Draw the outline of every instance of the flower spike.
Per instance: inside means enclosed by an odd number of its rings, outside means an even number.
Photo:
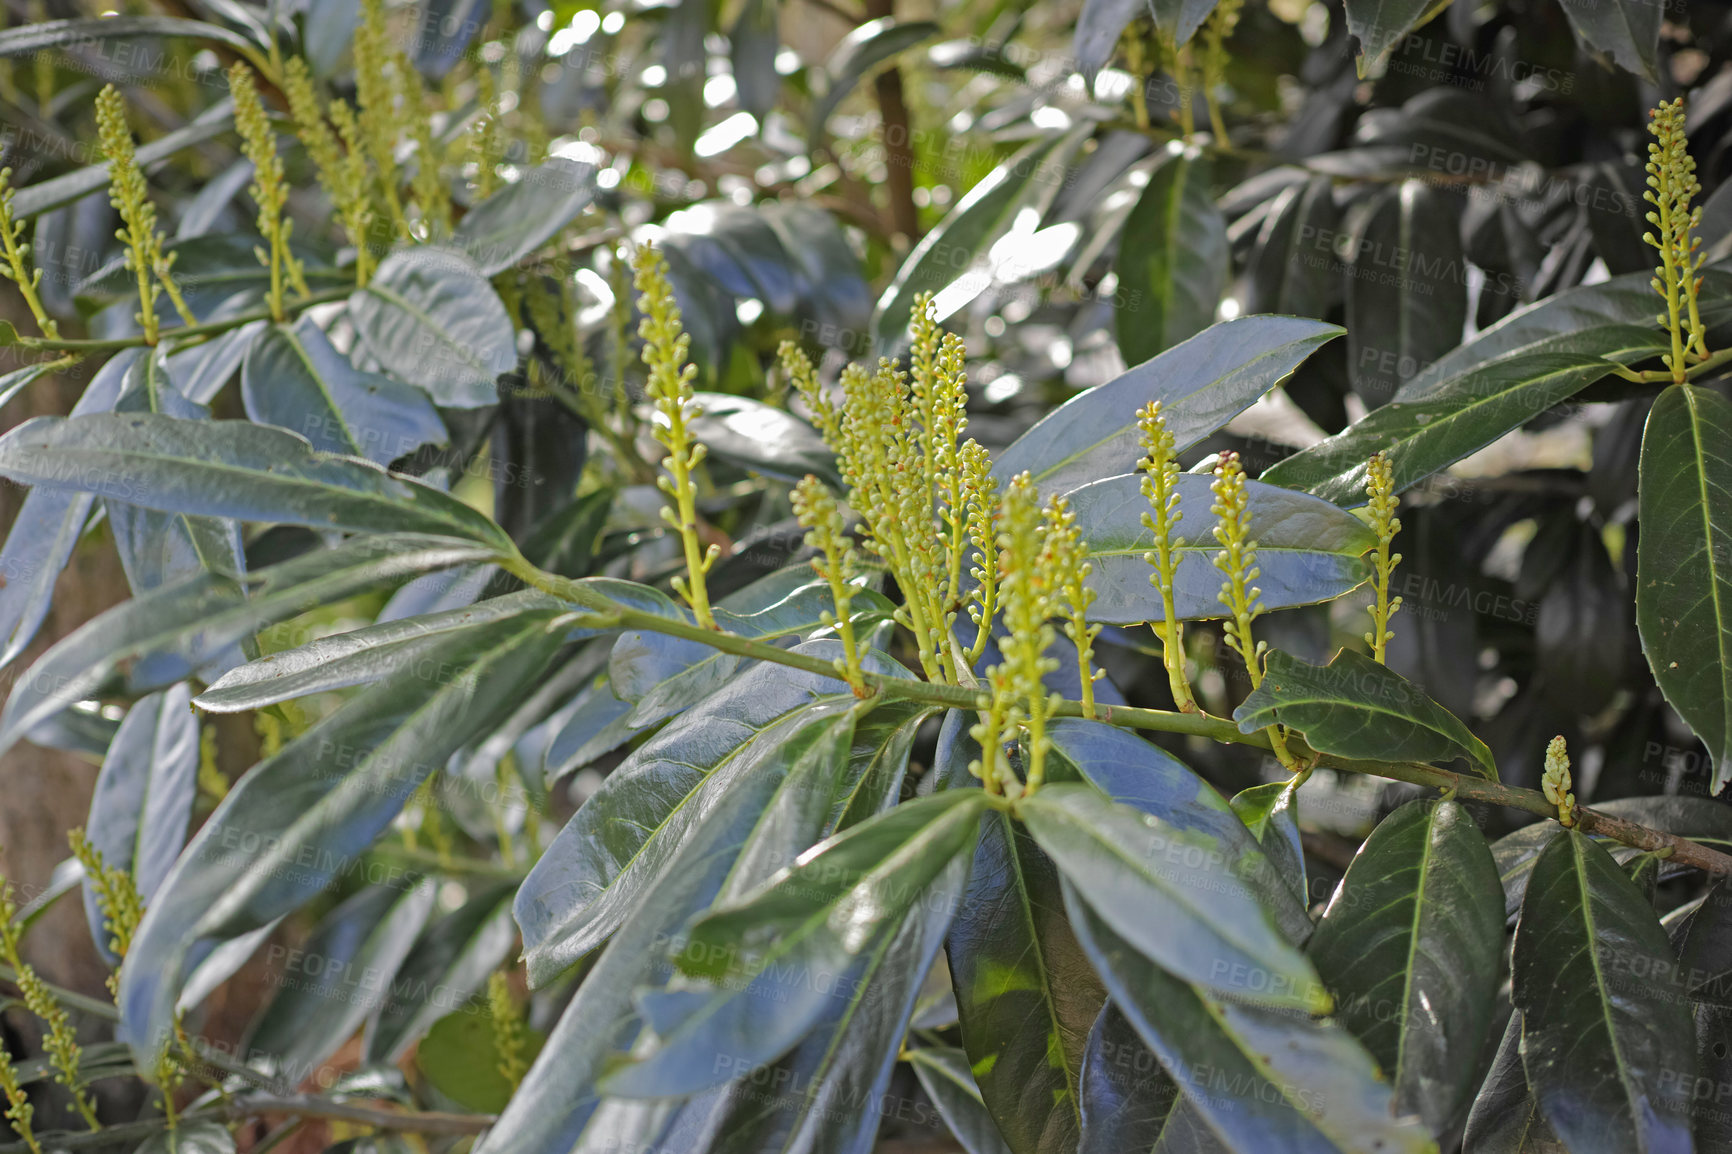
[[[1155,549],[1145,554],[1145,559],[1155,570],[1149,581],[1159,589],[1163,611],[1162,621],[1152,626],[1162,642],[1164,663],[1168,672],[1170,689],[1178,709],[1185,712],[1198,711],[1186,678],[1182,623],[1176,619],[1176,582],[1179,551],[1186,543],[1174,533],[1183,516],[1176,484],[1180,473],[1173,433],[1167,428],[1160,401],[1151,402],[1138,412],[1139,432],[1144,454],[1138,468],[1144,473],[1142,492],[1152,509],[1141,518],[1154,537]]]
[[[1703,280],[1698,274],[1705,260],[1693,231],[1700,223],[1702,209],[1689,206],[1693,197],[1700,192],[1695,163],[1688,150],[1683,99],[1660,103],[1652,110],[1649,130],[1655,139],[1648,148],[1646,201],[1654,207],[1645,217],[1655,230],[1644,234],[1644,240],[1659,251],[1661,263],[1651,284],[1666,303],[1666,312],[1657,319],[1671,334],[1671,353],[1662,358],[1676,384],[1687,380],[1688,359],[1706,359],[1705,331],[1699,315],[1698,293]]]
[[[822,619],[825,624],[834,626],[843,645],[844,658],[836,665],[856,695],[864,698],[867,694],[850,608],[854,590],[849,581],[858,562],[857,552],[846,534],[842,512],[833,495],[816,476],[808,475],[793,489],[792,502],[798,523],[809,530],[804,541],[821,554],[812,561],[813,568],[829,585],[834,604],[834,614],[825,613]]]
[[[1401,528],[1401,522],[1395,515],[1400,502],[1394,488],[1392,466],[1386,453],[1380,452],[1370,459],[1367,468],[1367,491],[1373,527],[1378,539],[1377,551],[1373,561],[1373,581],[1377,599],[1371,610],[1373,629],[1364,638],[1372,647],[1372,655],[1379,664],[1385,664],[1387,642],[1395,636],[1388,628],[1389,621],[1402,605],[1402,597],[1389,597],[1394,569],[1403,557],[1390,551],[1393,540]]]
[[[1573,827],[1577,821],[1577,809],[1572,788],[1571,765],[1565,738],[1560,735],[1552,738],[1547,747],[1541,785],[1546,799],[1558,808],[1557,820],[1566,827]]]

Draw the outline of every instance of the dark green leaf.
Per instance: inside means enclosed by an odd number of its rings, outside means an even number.
[[[303,1080],[334,1054],[389,995],[392,980],[433,910],[436,886],[430,878],[418,882],[367,886],[338,905],[322,918],[299,950],[282,949],[276,958],[281,984],[248,1038],[248,1052],[265,1056],[274,1069],[287,1072],[294,1081]]]
[[[1336,1002],[1338,1019],[1368,1048],[1393,1086],[1397,1110],[1420,1115],[1433,1132],[1443,1133],[1471,1096],[1497,999],[1504,939],[1501,889],[1490,851],[1468,812],[1455,801],[1415,800],[1380,822],[1355,856],[1309,944],[1308,952]]]
[[[504,717],[538,679],[565,639],[558,614],[530,612],[450,639],[437,667],[445,673],[433,679],[410,676],[376,685],[324,719],[238,781],[189,844],[141,921],[121,972],[122,1028],[141,1059],[148,1062],[170,1030],[183,983],[216,943],[249,933],[302,905],[348,869],[388,825],[428,773]]]
[[[466,253],[483,275],[490,277],[509,269],[560,232],[592,202],[596,190],[594,165],[556,157],[524,173],[520,179],[469,210],[452,234],[451,244]]]
[[[782,79],[775,67],[775,58],[779,49],[778,19],[780,15],[780,0],[746,0],[729,35],[732,66],[737,85],[737,97],[741,108],[760,120],[773,108],[780,90]]]
[[[332,345],[322,329],[305,316],[294,325],[275,325],[263,331],[248,350],[242,373],[242,397],[250,420],[283,428],[307,438],[317,450],[364,458],[385,466],[427,443],[443,444],[449,436],[428,395],[419,388],[379,374],[361,372]]]
[[[961,1050],[948,1047],[922,1047],[910,1052],[909,1061],[922,1087],[937,1107],[946,1124],[968,1154],[1008,1154],[1009,1150],[985,1105],[970,1069],[967,1057]]]
[[[1339,260],[1333,244],[1339,228],[1339,213],[1334,198],[1334,181],[1319,174],[1280,192],[1266,212],[1247,266],[1246,312],[1322,317],[1331,311],[1341,294]]]
[[[459,908],[432,921],[416,941],[394,977],[374,1019],[369,1023],[365,1049],[368,1060],[394,1064],[442,1015],[466,1009],[472,996],[485,985],[488,976],[511,957],[516,935],[510,912],[511,885],[484,888]]]
[[[362,343],[390,374],[424,388],[441,407],[470,408],[497,403],[496,379],[516,366],[515,329],[498,295],[466,254],[453,249],[423,245],[396,251],[383,260],[365,287],[350,296],[349,312]]]
[[[1323,343],[1341,334],[1339,327],[1297,317],[1251,316],[1219,323],[1107,383],[1080,394],[1046,416],[998,456],[993,473],[1005,479],[1027,469],[1044,491],[1064,493],[1093,481],[1135,471],[1143,452],[1135,419],[1135,410],[1158,399],[1180,453],[1217,430],[1278,384]]]
[[[1057,869],[1025,827],[996,809],[983,814],[967,888],[952,927],[946,949],[968,1063],[1003,1141],[1018,1154],[1074,1150],[1079,1131],[1079,1082],[1088,1032],[1105,994],[1065,918]],[[949,789],[978,787],[966,766],[980,755],[978,746],[966,733],[972,715],[954,710],[946,716],[933,771]]]
[[[379,535],[301,557],[239,578],[199,573],[100,614],[56,644],[35,663],[13,691],[0,718],[0,749],[74,702],[93,696],[122,674],[135,692],[160,688],[186,678],[238,640],[263,627],[386,582],[475,560],[487,554],[477,546],[447,538]]]
[[[1376,543],[1374,535],[1357,517],[1319,498],[1251,480],[1247,483],[1252,537],[1257,543],[1258,584],[1263,605],[1271,610],[1333,599],[1360,585],[1370,573],[1361,556]],[[1150,508],[1140,475],[1126,474],[1084,485],[1067,493],[1093,569],[1086,583],[1098,595],[1090,608],[1090,619],[1118,625],[1162,620],[1165,610],[1147,557],[1155,546],[1154,532],[1142,523]],[[1185,474],[1178,477],[1177,490],[1186,521],[1203,521],[1176,549],[1175,612],[1180,620],[1221,618],[1228,613],[1220,598],[1221,574],[1214,564],[1220,545],[1206,529],[1214,499],[1209,475]]]
[[[143,697],[132,706],[116,734],[98,776],[85,829],[91,845],[100,852],[105,866],[128,872],[140,897],[148,903],[185,845],[197,789],[200,748],[199,724],[190,707],[190,691],[179,683],[164,692]],[[84,890],[85,911],[98,951],[113,966],[120,960],[112,953],[94,888],[87,881]]]
[[[1210,193],[1211,162],[1199,149],[1171,145],[1149,173],[1148,182],[1127,219],[1114,267],[1119,279],[1115,319],[1118,346],[1127,364],[1136,365],[1209,327],[1226,286],[1229,264],[1226,224]]]
[[[183,1123],[170,1131],[154,1136],[138,1147],[134,1154],[235,1154],[236,1144],[227,1127],[219,1122],[203,1119]]]
[[[1608,56],[1621,67],[1652,83],[1657,83],[1657,55],[1662,9],[1641,0],[1559,0],[1578,37],[1592,50]]]
[[[1337,1154],[1376,1151],[1382,1154],[1435,1154],[1436,1146],[1416,1121],[1395,1116],[1391,1094],[1371,1058],[1349,1033],[1327,1021],[1215,997],[1168,974],[1119,936],[1067,886],[1067,902],[1080,938],[1118,1006],[1178,1083],[1187,1103],[1232,1150],[1292,1154]]]
[[[1567,830],[1551,841],[1535,864],[1516,931],[1511,961],[1513,1000],[1523,1017],[1522,1058],[1541,1115],[1569,1149],[1580,1154],[1690,1150],[1689,1093],[1695,1082],[1694,1031],[1685,1003],[1655,975],[1675,973],[1676,959],[1651,905],[1606,851],[1580,832]]]
[[[793,414],[749,398],[717,393],[698,392],[695,397],[700,413],[688,422],[692,434],[717,459],[778,479],[796,481],[812,473],[836,486],[841,485],[833,454],[813,427]]]
[[[1120,1010],[1110,1002],[1104,1006],[1091,1030],[1083,1063],[1081,1096],[1082,1128],[1079,1154],[1143,1154],[1155,1150],[1182,1101],[1177,1084],[1169,1077]]]
[[[549,786],[627,741],[642,728],[630,724],[628,720],[635,703],[619,699],[604,675],[593,682],[579,694],[569,712],[562,714],[564,723],[549,745],[545,758],[544,777]]]
[[[297,434],[244,421],[196,421],[152,414],[101,413],[67,418],[37,417],[0,438],[0,474],[22,484],[91,492],[109,499],[177,513],[374,532],[416,532],[466,538],[500,549],[510,548],[502,532],[489,518],[439,490],[360,460],[316,452]]]
[[[1297,779],[1267,783],[1242,790],[1231,799],[1232,810],[1257,840],[1277,873],[1286,880],[1288,887],[1303,906],[1308,905],[1308,887],[1302,842],[1297,820]]]
[[[416,1051],[415,1063],[431,1085],[460,1105],[477,1112],[495,1113],[505,1108],[512,1095],[512,1087],[500,1070],[501,1060],[494,1023],[484,1012],[460,1011],[447,1014],[435,1022]],[[528,1056],[532,1057],[540,1053],[545,1041],[537,1030],[529,1029],[526,1037]]]
[[[1467,1122],[1463,1148],[1479,1154],[1551,1154],[1562,1149],[1539,1114],[1533,1096],[1529,1091],[1520,1050],[1522,1020],[1519,1013],[1510,1016],[1491,1067],[1475,1099]]]
[[[1667,701],[1673,706],[1707,747],[1714,767],[1710,790],[1717,795],[1732,773],[1732,554],[1732,459],[1727,456],[1732,431],[1732,404],[1708,389],[1688,385],[1666,389],[1655,402],[1644,433],[1640,464],[1638,561],[1636,618],[1648,664]]]
[[[898,21],[888,16],[859,25],[839,42],[824,65],[826,84],[811,113],[809,135],[814,141],[821,136],[830,116],[841,101],[862,79],[900,53],[940,33],[939,26],[929,21]]]
[[[984,803],[980,794],[944,793],[901,805],[820,845],[752,892],[694,921],[674,963],[689,978],[709,979],[646,996],[645,1011],[658,1045],[648,1054],[604,1079],[607,1090],[636,1097],[688,1094],[728,1081],[734,1069],[717,1070],[716,1054],[728,1055],[744,1070],[774,1059],[805,1035],[835,998],[835,982],[864,954],[896,934],[910,910],[942,911],[945,922],[959,895],[968,863],[963,854]]]
[[[1233,713],[1241,731],[1248,734],[1277,723],[1301,731],[1314,750],[1350,759],[1381,761],[1439,761],[1466,758],[1475,772],[1491,780],[1498,778],[1490,750],[1462,722],[1398,674],[1357,652],[1342,649],[1327,667],[1313,666],[1278,650],[1270,650],[1262,683]]]
[[[1217,0],[1085,0],[1077,22],[1072,51],[1079,69],[1089,79],[1110,60],[1121,35],[1132,20],[1145,16],[1152,17],[1161,32],[1173,38],[1174,43],[1182,45],[1188,41],[1216,6]]]
[[[1021,803],[1020,814],[1042,849],[1054,859],[1066,881],[1108,925],[1169,970],[1213,991],[1272,1007],[1325,1011],[1330,1002],[1308,961],[1285,940],[1251,885],[1237,874],[1241,864],[1228,857],[1220,839],[1197,830],[1186,829],[1105,799],[1090,786],[1049,785]]]
[[[1391,400],[1406,381],[1461,343],[1468,298],[1467,267],[1461,248],[1459,202],[1418,180],[1409,180],[1383,194],[1359,219],[1350,233],[1345,288],[1350,373],[1354,391],[1373,408]],[[1384,0],[1391,8],[1400,0]]]
[[[1448,0],[1363,0],[1349,0],[1345,7],[1349,35],[1358,41],[1359,49],[1357,65],[1360,78],[1382,75],[1388,57],[1399,43],[1430,14],[1442,8]]]
[[[42,21],[0,31],[0,58],[36,55],[54,48],[72,45],[91,45],[109,41],[159,37],[182,37],[215,41],[255,57],[259,46],[228,28],[200,21],[159,16],[116,16],[102,19],[75,19]]]

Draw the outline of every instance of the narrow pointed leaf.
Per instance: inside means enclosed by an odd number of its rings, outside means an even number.
[[[1083,1121],[1079,1154],[1146,1154],[1155,1150],[1183,1102],[1178,1088],[1120,1010],[1110,1002],[1105,1005],[1092,1028],[1084,1058],[1081,1100]]]
[[[1046,416],[996,457],[993,472],[1003,479],[1027,470],[1043,492],[1068,492],[1090,482],[1135,471],[1142,454],[1134,412],[1151,401],[1159,400],[1180,453],[1213,433],[1287,377],[1322,344],[1342,334],[1338,327],[1309,319],[1273,316],[1249,316],[1216,324],[1107,383],[1081,393]]]
[[[1137,365],[1212,325],[1227,282],[1229,259],[1226,223],[1210,192],[1211,163],[1199,149],[1171,145],[1151,171],[1140,197],[1126,220],[1114,269],[1119,277],[1119,295],[1115,295],[1115,330],[1119,348],[1126,364]]]
[[[1691,1150],[1689,1096],[1695,1081],[1696,1058],[1692,1022],[1686,1004],[1653,975],[1673,972],[1677,960],[1648,900],[1600,845],[1571,829],[1557,836],[1538,857],[1522,907],[1511,958],[1512,998],[1522,1015],[1522,1060],[1541,1114],[1563,1143],[1577,1154],[1652,1154]]]
[[[1464,1132],[1464,1149],[1484,1154],[1548,1154],[1559,1147],[1544,1119],[1539,1116],[1537,1104],[1529,1090],[1521,1054],[1522,1016],[1518,1013],[1511,1014],[1492,1064],[1474,1101]]]
[[[967,1057],[961,1050],[948,1047],[922,1047],[909,1053],[909,1061],[922,1087],[937,1107],[946,1124],[968,1154],[1008,1154],[1010,1149],[1003,1140],[974,1080]]]
[[[1504,939],[1501,890],[1490,851],[1467,811],[1456,802],[1415,800],[1380,822],[1355,856],[1309,944],[1308,953],[1336,1001],[1337,1017],[1373,1054],[1393,1087],[1398,1111],[1420,1115],[1434,1132],[1444,1132],[1472,1094],[1479,1056],[1486,1044],[1498,991]]]
[[[1325,1011],[1330,1003],[1308,961],[1285,940],[1251,887],[1238,876],[1217,839],[1110,802],[1091,787],[1050,784],[1022,803],[1020,813],[1039,845],[1054,859],[1067,883],[1112,928],[1172,972],[1212,990],[1272,1007]]]
[[[1341,650],[1327,667],[1313,666],[1278,650],[1269,651],[1263,683],[1234,711],[1234,719],[1247,734],[1277,723],[1301,731],[1314,750],[1346,758],[1381,761],[1439,761],[1467,758],[1473,771],[1491,780],[1498,778],[1490,750],[1455,717],[1398,674],[1353,650]]]
[[[1417,180],[1406,181],[1387,192],[1367,212],[1350,235],[1350,256],[1345,283],[1350,373],[1354,391],[1371,407],[1387,403],[1409,378],[1461,344],[1468,302],[1467,267],[1461,250],[1459,202]],[[1405,259],[1391,285],[1391,261]],[[1387,0],[1383,7],[1395,7],[1399,0]]]
[[[1710,789],[1717,794],[1732,775],[1732,455],[1732,404],[1708,389],[1687,385],[1666,389],[1655,402],[1644,431],[1639,480],[1640,525],[1636,603],[1637,623],[1648,664],[1663,694],[1706,745],[1714,766]]]

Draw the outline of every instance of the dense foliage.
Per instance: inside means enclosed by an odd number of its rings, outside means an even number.
[[[16,1150],[628,1152],[1477,1152],[1732,1151],[1730,811],[1717,797],[1732,772],[1732,271],[1732,23],[1720,7],[1608,0],[963,3],[916,14],[876,0],[611,3],[196,0],[106,13],[15,4],[0,38],[4,411],[60,378],[83,382],[71,415],[7,421],[0,474],[23,489],[0,559],[0,752],[30,741],[101,766],[66,862],[24,893],[0,881],[0,1090]],[[79,552],[117,560],[132,597],[44,645],[58,580]],[[48,983],[38,917],[78,893],[107,991]],[[257,1002],[244,1036],[221,1030],[216,1000]]]

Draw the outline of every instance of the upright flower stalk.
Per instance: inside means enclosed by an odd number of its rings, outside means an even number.
[[[1064,631],[1075,647],[1083,717],[1095,718],[1094,682],[1105,673],[1092,668],[1093,652],[1092,643],[1102,628],[1087,621],[1087,609],[1096,598],[1096,592],[1085,584],[1092,571],[1086,542],[1082,540],[1075,513],[1064,496],[1054,496],[1045,508],[1043,530],[1044,542],[1041,563],[1051,590],[1053,615],[1064,619]]]
[[[356,287],[364,287],[370,273],[371,254],[367,240],[373,217],[368,188],[369,178],[366,155],[353,109],[344,101],[336,100],[330,105],[330,120],[338,126],[335,135],[321,109],[307,65],[298,57],[291,57],[286,65],[284,86],[298,137],[314,163],[318,180],[331,202],[336,216],[356,251]]]
[[[1144,556],[1154,570],[1149,582],[1159,590],[1164,618],[1152,626],[1162,642],[1163,658],[1176,708],[1184,712],[1198,711],[1186,677],[1183,627],[1176,614],[1176,591],[1179,554],[1185,543],[1175,532],[1183,516],[1177,484],[1180,472],[1173,435],[1168,428],[1158,400],[1138,411],[1138,427],[1144,454],[1138,469],[1143,473],[1142,492],[1151,508],[1141,519],[1153,535],[1155,548]]]
[[[1249,496],[1243,467],[1237,453],[1225,452],[1219,458],[1211,488],[1216,500],[1211,508],[1218,520],[1213,532],[1221,548],[1213,562],[1225,578],[1217,597],[1228,612],[1224,630],[1226,644],[1241,656],[1253,691],[1263,680],[1262,653],[1265,646],[1254,641],[1251,624],[1263,611],[1259,589],[1251,584],[1261,573],[1255,563],[1257,543],[1251,538]],[[1289,771],[1299,772],[1301,767],[1287,748],[1280,726],[1270,725],[1266,730],[1277,758]]]
[[[1057,635],[1048,620],[1053,614],[1054,575],[1044,545],[1046,522],[1034,484],[1026,472],[1015,476],[1006,487],[998,536],[999,594],[1005,630],[1000,642],[1003,661],[985,671],[991,693],[981,722],[975,735],[1006,793],[1034,792],[1043,785],[1045,760],[1051,744],[1045,729],[1052,698],[1043,685],[1044,676],[1058,667],[1057,661],[1046,656]],[[1002,745],[1015,737],[1019,724],[1024,730],[1024,786],[1020,786],[1004,759]],[[989,737],[1000,743],[988,748]]]
[[[1373,629],[1363,636],[1371,647],[1373,658],[1380,664],[1386,663],[1386,643],[1394,637],[1387,625],[1402,603],[1401,597],[1390,597],[1393,573],[1403,556],[1390,550],[1401,523],[1395,514],[1400,502],[1394,488],[1391,462],[1385,453],[1380,452],[1369,460],[1367,470],[1367,491],[1373,531],[1377,534],[1378,545],[1373,560],[1373,582],[1376,600],[1371,609]]]
[[[100,851],[89,840],[82,828],[75,828],[69,834],[69,844],[96,893],[98,907],[109,935],[109,949],[117,957],[124,958],[143,912],[143,904],[129,871],[123,867],[107,865]],[[118,976],[110,973],[107,983],[112,995],[118,996]]]
[[[155,306],[161,292],[166,291],[179,317],[189,326],[197,323],[172,276],[173,257],[163,254],[154,204],[150,201],[143,174],[137,163],[134,143],[128,126],[123,98],[115,87],[108,84],[99,94],[95,103],[100,145],[109,166],[110,200],[120,215],[124,225],[115,235],[127,246],[126,264],[135,274],[141,307],[138,317],[147,345],[156,345],[160,330]]]
[[[662,463],[665,472],[656,483],[672,499],[674,508],[663,507],[662,516],[680,535],[686,564],[686,577],[673,579],[674,589],[689,603],[699,626],[716,629],[705,578],[721,552],[713,543],[706,551],[699,542],[694,471],[706,457],[706,447],[692,439],[687,422],[699,413],[691,384],[697,368],[687,361],[690,338],[683,330],[680,311],[666,274],[665,257],[647,245],[640,249],[635,265],[635,283],[643,316],[638,332],[644,342],[642,358],[649,372],[645,391],[658,416],[651,433],[668,452]]]
[[[0,955],[16,974],[15,980],[27,1009],[45,1025],[43,1046],[56,1073],[55,1080],[67,1088],[73,1100],[73,1106],[93,1131],[101,1128],[80,1074],[81,1051],[68,1015],[33,968],[24,961],[21,949],[22,932],[10,882],[0,878]]]
[[[809,530],[804,541],[819,552],[812,562],[814,570],[828,584],[833,598],[834,614],[826,613],[823,618],[825,624],[834,626],[843,647],[845,657],[836,666],[856,695],[862,697],[867,695],[858,644],[853,626],[851,608],[854,589],[850,579],[858,563],[857,551],[846,535],[842,512],[834,496],[817,477],[809,475],[796,485],[792,495],[792,504],[799,523]]]
[[[1679,98],[1652,109],[1649,130],[1655,139],[1648,146],[1646,201],[1654,207],[1645,216],[1653,230],[1644,234],[1644,240],[1659,251],[1661,262],[1651,285],[1666,303],[1666,313],[1657,318],[1670,334],[1672,351],[1662,358],[1675,383],[1685,382],[1690,361],[1703,361],[1708,355],[1697,299],[1702,280],[1698,274],[1705,260],[1693,231],[1700,223],[1701,209],[1689,206],[1700,187],[1687,145],[1683,100]]]
[[[270,246],[268,253],[259,252],[260,261],[269,269],[270,283],[267,300],[273,319],[280,324],[286,317],[284,290],[286,278],[303,298],[310,294],[300,265],[288,247],[293,223],[282,216],[288,195],[282,161],[276,150],[275,134],[259,98],[249,66],[237,60],[228,71],[228,84],[235,103],[235,121],[243,143],[243,152],[254,168],[254,178],[249,191],[258,209],[257,227]]]
[[[1565,738],[1561,735],[1553,737],[1547,747],[1541,784],[1543,793],[1547,801],[1558,807],[1557,820],[1566,827],[1573,827],[1577,820],[1575,799],[1572,789],[1571,765]]]
[[[37,292],[43,275],[41,269],[32,269],[30,261],[30,245],[23,241],[24,222],[13,219],[12,210],[13,190],[10,184],[12,169],[0,169],[0,243],[4,249],[5,262],[0,265],[0,275],[16,284],[41,333],[50,339],[59,339],[57,322],[48,315]]]

